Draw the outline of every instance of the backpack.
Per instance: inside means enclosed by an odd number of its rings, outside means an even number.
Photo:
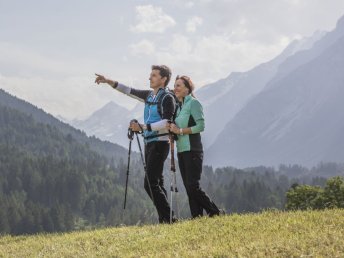
[[[149,96],[146,98],[145,103],[149,105],[157,105],[157,110],[161,118],[162,118],[163,112],[163,101],[166,96],[169,95],[173,97],[175,104],[175,109],[173,115],[172,122],[175,120],[177,112],[178,104],[179,102],[173,91],[168,88],[166,89],[162,94],[158,95],[158,99],[152,102],[153,101],[148,101]]]

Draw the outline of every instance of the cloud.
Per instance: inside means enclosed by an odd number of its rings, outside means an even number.
[[[270,44],[283,34],[292,37],[296,34],[300,34],[304,36],[309,36],[316,30],[326,30],[333,29],[335,19],[343,13],[344,1],[335,0],[331,1],[331,5],[328,1],[318,0],[283,0],[279,1],[269,0],[254,1],[244,0],[217,0],[205,4],[203,8],[207,9],[207,15],[202,17],[212,22],[212,26],[207,26],[208,30],[207,33],[229,33],[233,31],[237,40],[252,40],[261,43]]]
[[[301,4],[301,0],[284,0],[285,2],[290,4],[293,5],[297,5]]]
[[[343,14],[344,0],[283,0],[279,1],[269,0],[254,1],[244,0],[203,0],[147,1],[137,0],[124,2],[109,1],[101,5],[95,4],[80,9],[80,5],[74,3],[68,12],[65,12],[63,22],[56,14],[55,5],[47,4],[43,6],[33,3],[24,4],[23,12],[18,12],[13,1],[7,1],[4,8],[0,9],[4,22],[0,24],[0,55],[1,87],[53,113],[69,117],[82,117],[111,100],[128,107],[129,99],[105,87],[94,87],[94,71],[132,86],[143,89],[149,87],[148,77],[151,64],[165,64],[171,66],[174,74],[189,74],[198,86],[226,77],[233,71],[245,71],[261,63],[271,59],[281,52],[288,42],[294,39],[310,35],[316,30],[332,30],[338,18]],[[101,10],[111,14],[116,8],[118,15],[105,15]]]
[[[180,34],[174,34],[173,37],[171,44],[170,43],[169,48],[174,54],[181,55],[189,55],[189,54],[192,50],[192,46],[188,37],[185,36]]]
[[[198,86],[226,77],[230,71],[245,71],[251,69],[257,64],[257,60],[267,61],[273,58],[289,43],[290,39],[282,36],[275,41],[268,45],[249,41],[233,42],[230,35],[222,34],[215,34],[200,38],[196,41],[191,40],[191,38],[181,34],[175,34],[172,39],[166,50],[160,50],[155,53],[158,62],[168,64],[173,67],[174,73],[190,75],[195,81]]]
[[[141,6],[136,6],[136,14],[137,24],[133,27],[131,29],[132,31],[141,33],[144,32],[148,32],[163,33],[167,28],[175,26],[176,22],[175,21],[172,17],[168,15],[163,12],[162,8],[158,7],[155,7],[151,5],[145,5]]]
[[[185,5],[185,7],[190,8],[192,8],[194,6],[194,2],[190,1],[191,2],[186,2]]]
[[[202,25],[203,21],[203,19],[201,17],[195,16],[191,18],[187,21],[186,26],[186,31],[191,32],[195,32],[197,27],[201,25]]]
[[[64,118],[71,120],[76,118],[78,119],[82,119],[87,117],[96,110],[110,101],[114,101],[120,105],[125,106],[129,108],[136,104],[136,101],[128,102],[128,98],[123,98],[122,94],[112,89],[107,84],[95,85],[93,76],[87,77],[69,77],[61,79],[50,79],[38,77],[22,77],[6,76],[0,74],[0,85],[2,89],[43,109],[47,112],[55,116],[61,115]]]
[[[5,75],[13,75],[23,77],[34,77],[36,76],[48,78],[59,78],[77,76],[87,73],[93,73],[95,67],[103,69],[104,67],[108,67],[112,61],[108,60],[99,60],[89,57],[81,57],[77,58],[74,56],[68,56],[63,54],[53,53],[44,53],[41,51],[21,45],[0,41],[0,71]]]
[[[131,44],[129,47],[132,55],[138,56],[143,55],[149,55],[153,53],[155,49],[155,47],[153,43],[150,41],[145,39],[135,44]]]
[[[94,83],[95,73],[103,74],[107,77],[113,78],[126,84],[132,86],[134,81],[133,74],[139,77],[143,77],[139,71],[134,72],[127,68],[133,65],[125,61],[129,58],[125,55],[119,60],[108,57],[114,55],[111,53],[107,55],[107,59],[92,60],[89,58],[76,59],[72,57],[68,59],[64,56],[56,57],[48,56],[29,48],[15,44],[10,44],[6,42],[0,41],[0,87],[10,93],[35,105],[56,116],[59,115],[67,119],[84,118],[110,101],[114,101],[120,105],[130,108],[133,107],[136,101],[131,101],[130,98],[123,98],[121,94],[106,85],[99,86]],[[114,69],[114,63],[122,65],[118,69]]]
[[[53,74],[58,74],[71,72],[75,72],[75,67],[70,67],[71,71],[66,68],[66,64],[60,61],[43,55],[38,52],[26,47],[20,46],[6,42],[0,41],[0,69],[9,73],[23,74],[28,75],[26,74],[34,73],[38,71]]]

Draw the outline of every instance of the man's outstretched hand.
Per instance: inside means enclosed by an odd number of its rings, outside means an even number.
[[[99,84],[102,83],[108,83],[108,79],[107,79],[102,75],[98,74],[94,74],[97,76],[95,80],[95,83]]]

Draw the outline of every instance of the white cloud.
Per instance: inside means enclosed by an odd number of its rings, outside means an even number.
[[[36,3],[22,3],[26,12],[18,13],[13,6],[12,1],[4,1],[4,8],[0,9],[0,16],[4,18],[4,22],[0,24],[0,70],[3,76],[0,80],[2,88],[56,114],[60,114],[67,117],[81,117],[100,107],[110,99],[127,107],[132,106],[130,99],[122,96],[115,91],[106,90],[107,86],[97,88],[94,84],[94,71],[127,84],[141,89],[149,87],[148,77],[151,64],[165,64],[171,66],[174,74],[188,74],[193,78],[197,86],[228,76],[232,71],[245,71],[276,56],[293,39],[310,35],[316,30],[332,30],[338,18],[343,14],[344,0],[283,0],[279,1],[269,0],[254,1],[242,0],[202,0],[148,1],[136,0],[124,2],[109,1],[103,5],[91,2],[89,8],[80,9],[78,4],[71,5],[69,11],[65,13],[63,21],[56,16],[56,11],[51,4],[42,6]],[[202,17],[203,23],[196,19],[192,20],[194,16]],[[43,13],[40,20],[32,18]],[[118,15],[110,15],[115,8]],[[156,32],[147,34],[142,32]]]
[[[180,55],[189,55],[191,51],[192,46],[189,40],[190,39],[185,36],[180,34],[175,34],[174,36],[173,34],[173,39],[169,47],[173,53]]]
[[[36,76],[48,78],[61,78],[75,76],[79,76],[86,73],[93,73],[95,68],[99,69],[100,68],[108,67],[111,62],[110,60],[100,60],[88,57],[76,58],[73,56],[67,56],[62,54],[46,53],[45,54],[39,51],[22,45],[12,44],[6,42],[0,41],[0,71],[6,75],[14,75],[22,77],[32,77]]]
[[[34,71],[38,71],[59,74],[69,72],[69,71],[65,63],[52,58],[47,57],[26,47],[14,45],[6,42],[0,41],[0,67],[2,70],[5,69],[10,71],[10,73],[14,72],[22,74],[29,74]],[[70,72],[74,72],[76,71],[75,67],[70,67],[71,71]]]
[[[127,68],[128,58],[125,54],[120,60],[108,58],[96,60],[71,58],[67,60],[65,57],[53,58],[26,47],[16,45],[0,41],[0,87],[10,93],[35,105],[56,116],[59,115],[67,119],[84,118],[110,101],[113,101],[127,108],[132,108],[136,102],[129,99],[131,98],[123,98],[121,94],[106,85],[97,86],[94,82],[95,76],[95,72],[117,80],[131,86],[133,85],[133,74],[139,77],[143,77],[139,71],[133,72]],[[114,69],[114,63],[122,64],[118,69]]]
[[[285,0],[286,3],[293,5],[297,5],[301,4],[301,0]]]
[[[187,21],[186,26],[186,30],[189,32],[195,32],[198,26],[202,25],[203,21],[203,19],[201,17],[195,16],[191,18]]]
[[[183,35],[175,34],[167,50],[155,52],[158,62],[168,64],[173,67],[174,73],[190,75],[195,81],[196,85],[201,86],[206,83],[226,77],[232,71],[245,71],[250,69],[257,65],[257,60],[266,61],[274,57],[292,40],[282,35],[277,41],[270,44],[259,44],[249,41],[233,42],[230,35],[211,35],[207,37],[203,37],[193,43],[191,39]]]
[[[153,43],[151,41],[147,40],[141,40],[141,41],[135,44],[132,44],[128,47],[130,47],[131,54],[134,55],[138,56],[141,55],[149,55],[153,53],[155,49],[155,47]]]
[[[194,7],[194,2],[193,2],[189,1],[191,2],[186,2],[185,5],[186,8],[190,8]]]
[[[341,15],[343,15],[344,1],[334,0],[330,2],[321,0],[286,0],[276,1],[272,0],[250,1],[245,0],[241,1],[235,0],[218,0],[204,5],[207,11],[207,24],[211,22],[212,26],[207,26],[208,33],[218,33],[233,32],[233,36],[238,40],[251,40],[262,43],[271,44],[274,40],[281,35],[293,36],[295,33],[305,36],[311,35],[315,30],[328,30],[333,29],[335,20]]]
[[[114,101],[119,104],[128,108],[132,107],[137,102],[133,101],[128,103],[128,98],[123,98],[122,94],[112,89],[108,85],[104,84],[98,85],[94,83],[94,77],[71,77],[60,79],[49,79],[37,77],[15,77],[5,76],[0,74],[0,84],[2,89],[41,108],[45,111],[55,116],[61,115],[61,116],[70,120],[77,118],[78,119],[83,119],[87,117],[96,110],[103,106],[110,101]]]
[[[146,5],[142,6],[136,6],[136,17],[138,24],[131,28],[132,31],[137,32],[148,32],[163,33],[167,28],[175,26],[176,22],[175,21],[172,17],[168,15],[163,12],[162,8],[158,7],[155,7],[151,5]]]

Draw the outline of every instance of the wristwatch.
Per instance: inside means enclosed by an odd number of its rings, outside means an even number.
[[[183,135],[183,131],[181,127],[179,130],[180,135]]]

